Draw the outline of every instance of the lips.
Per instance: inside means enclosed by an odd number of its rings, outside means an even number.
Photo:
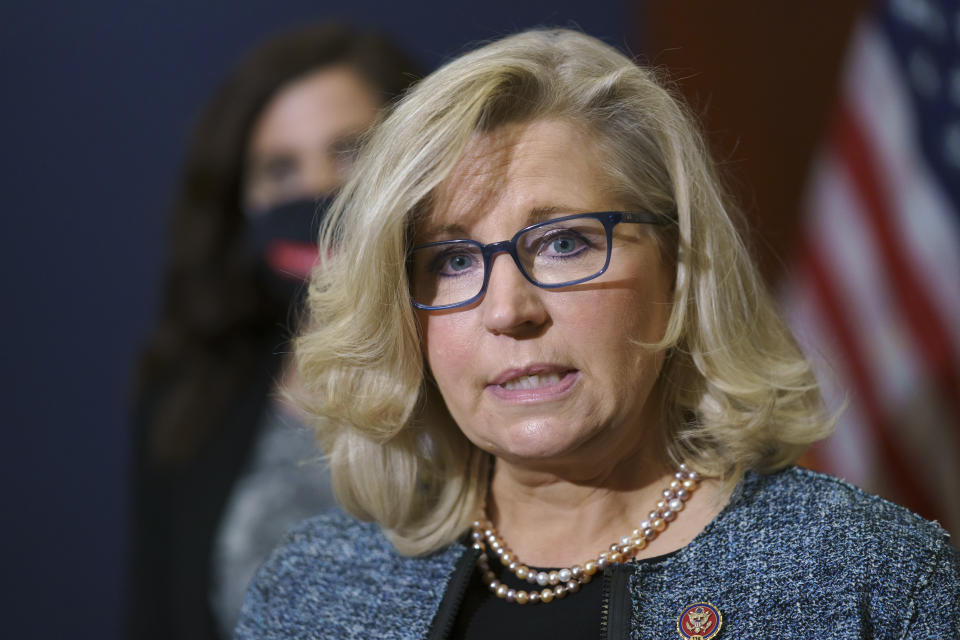
[[[506,370],[494,378],[487,386],[488,391],[499,399],[512,402],[531,402],[553,400],[564,396],[575,384],[580,377],[579,370],[553,364],[536,364],[525,367]]]

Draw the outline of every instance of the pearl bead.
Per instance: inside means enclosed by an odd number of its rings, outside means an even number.
[[[512,603],[522,604],[553,601],[579,591],[581,586],[590,583],[595,575],[609,565],[617,565],[632,558],[668,527],[668,523],[675,520],[701,479],[700,474],[690,471],[682,464],[667,488],[662,491],[662,497],[656,501],[656,509],[649,512],[648,517],[631,535],[621,537],[595,559],[589,560],[583,564],[551,571],[538,572],[521,563],[517,556],[497,533],[490,520],[478,519],[473,522],[470,534],[471,545],[478,553],[476,565],[484,582],[497,597]],[[490,557],[488,549],[520,580],[547,588],[540,590],[516,590],[501,582],[490,568]]]

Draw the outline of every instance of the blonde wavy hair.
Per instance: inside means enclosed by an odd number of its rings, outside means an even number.
[[[409,299],[406,263],[415,224],[430,212],[432,195],[449,174],[475,133],[542,118],[561,118],[586,127],[608,161],[604,168],[620,202],[670,218],[657,237],[675,268],[672,309],[664,339],[648,348],[669,350],[662,373],[662,425],[668,459],[731,481],[750,468],[765,473],[793,463],[810,443],[826,435],[831,427],[810,367],[777,312],[734,225],[735,213],[722,189],[691,116],[648,69],[641,68],[613,48],[589,36],[569,30],[534,30],[507,37],[456,58],[418,84],[366,140],[353,176],[334,204],[320,235],[322,261],[310,280],[307,323],[296,343],[300,403],[312,418],[331,470],[334,491],[345,508],[358,518],[377,521],[400,553],[419,554],[435,550],[457,538],[468,527],[486,491],[491,459],[467,440],[449,417],[425,367],[416,319]]]

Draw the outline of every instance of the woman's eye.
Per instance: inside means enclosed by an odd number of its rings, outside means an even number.
[[[445,262],[451,271],[462,271],[472,266],[473,261],[471,257],[466,255],[458,255],[450,258]]]
[[[570,237],[563,237],[552,240],[551,247],[553,251],[559,254],[564,254],[573,252],[577,247],[577,243],[575,239]]]
[[[570,233],[564,233],[555,235],[551,237],[545,238],[538,253],[542,255],[561,257],[577,254],[585,248],[586,244],[583,239],[578,235]]]
[[[435,274],[441,276],[455,276],[460,275],[474,267],[476,262],[476,257],[466,252],[456,252],[452,251],[443,253],[434,257],[430,264],[430,271]]]
[[[259,166],[255,172],[255,177],[266,184],[275,185],[283,183],[293,178],[297,172],[297,163],[295,159],[288,155],[271,156]]]

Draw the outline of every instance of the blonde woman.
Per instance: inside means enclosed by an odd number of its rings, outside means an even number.
[[[236,635],[241,638],[562,638],[927,637],[954,637],[960,625],[960,561],[942,528],[837,480],[790,466],[805,448],[830,430],[812,373],[767,295],[735,230],[731,209],[689,116],[652,75],[603,43],[580,33],[560,30],[523,32],[468,53],[423,80],[372,135],[321,236],[321,254],[329,257],[310,282],[310,323],[296,345],[303,398],[330,464],[335,491],[347,512],[314,518],[293,531],[260,571],[248,594]]]

